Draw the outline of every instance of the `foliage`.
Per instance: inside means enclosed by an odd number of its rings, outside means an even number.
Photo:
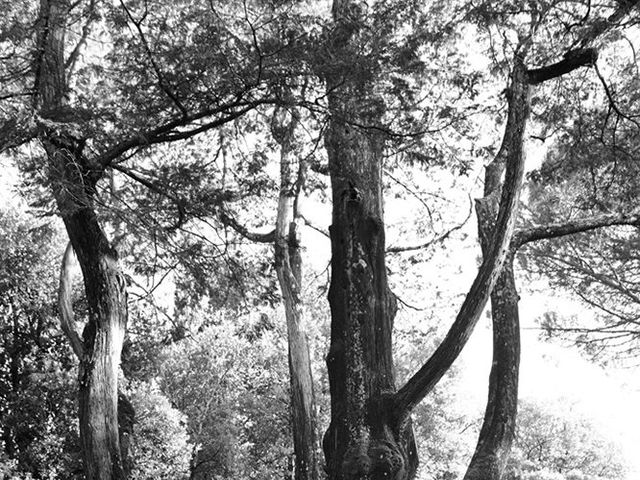
[[[2,209],[0,214],[0,337],[2,344],[0,351],[0,425],[3,441],[3,454],[13,466],[13,475],[20,479],[32,475],[36,478],[75,478],[79,465],[78,434],[75,422],[75,390],[74,359],[58,324],[55,305],[56,282],[62,242],[57,230],[48,222],[44,222],[32,216]]]
[[[619,445],[606,438],[593,423],[569,406],[547,405],[530,401],[520,401],[515,447],[507,475],[507,479],[536,480],[607,480],[615,478],[624,478],[626,467]]]
[[[224,312],[215,313],[204,311],[200,315],[217,315],[217,324],[166,348],[162,355],[160,366],[159,385],[174,406],[187,416],[190,440],[196,447],[192,463],[192,476],[199,479],[220,478],[271,478],[284,476],[288,468],[288,459],[293,452],[289,435],[288,392],[286,353],[286,343],[281,331],[273,330],[274,320],[264,323],[264,317],[231,319],[226,317]]]
[[[133,469],[130,476],[134,480],[141,480],[151,478],[163,480],[184,479],[189,478],[189,463],[192,446],[189,442],[186,427],[186,419],[183,414],[171,406],[170,402],[161,392],[155,382],[136,384],[129,397],[135,411],[135,423],[133,439]]]

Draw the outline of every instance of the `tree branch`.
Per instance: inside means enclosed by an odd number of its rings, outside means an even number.
[[[624,225],[629,225],[640,226],[640,213],[618,213],[573,220],[568,222],[560,223],[556,223],[540,226],[531,227],[527,229],[517,231],[514,235],[512,241],[512,247],[516,250],[525,244],[539,240],[555,238],[567,235],[584,232],[607,226]]]
[[[535,69],[530,69],[527,71],[528,81],[531,85],[536,85],[548,80],[562,76],[584,66],[593,66],[598,58],[598,51],[594,48],[583,48],[585,49],[573,50],[567,52],[562,60],[554,64]]]
[[[459,224],[452,227],[440,235],[426,242],[416,245],[392,246],[386,249],[386,253],[400,253],[425,249],[442,242],[448,238],[454,232],[461,229],[469,220],[473,211],[473,204],[471,201],[469,211],[465,219]]]
[[[261,105],[278,103],[274,99],[267,98],[253,101],[237,101],[224,104],[212,109],[206,109],[191,115],[174,119],[153,129],[136,134],[114,145],[97,158],[96,162],[103,167],[109,166],[114,160],[133,148],[141,147],[187,139],[205,131],[219,127],[238,118]],[[223,116],[197,126],[189,130],[177,130],[181,127],[185,127],[205,118],[223,114]]]
[[[219,220],[225,225],[231,228],[242,236],[251,241],[259,243],[271,243],[275,242],[276,236],[276,232],[275,230],[265,233],[251,232],[244,226],[224,211],[219,212]]]

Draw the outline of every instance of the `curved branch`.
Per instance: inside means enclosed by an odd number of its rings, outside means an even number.
[[[220,210],[219,217],[220,221],[226,226],[230,227],[240,235],[251,241],[259,243],[273,243],[276,239],[276,232],[275,230],[265,233],[253,232],[248,230],[245,226],[241,224],[234,218],[225,212]]]
[[[62,329],[70,341],[72,349],[79,359],[83,359],[85,354],[84,345],[79,334],[75,329],[74,322],[74,316],[72,304],[72,275],[71,270],[74,252],[70,241],[65,250],[61,266],[58,296],[59,316]]]
[[[527,79],[527,71],[521,58],[516,56],[511,82],[508,119],[502,146],[500,150],[506,152],[506,172],[495,230],[488,254],[485,258],[453,324],[446,337],[434,353],[418,372],[414,374],[394,396],[394,413],[399,424],[404,422],[412,410],[433,388],[454,362],[469,338],[485,306],[491,291],[500,273],[502,265],[510,248],[524,172],[524,158],[523,149],[524,133],[529,110],[529,85]]]

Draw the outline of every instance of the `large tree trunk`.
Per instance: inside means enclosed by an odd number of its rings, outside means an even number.
[[[417,458],[411,423],[406,421],[399,429],[392,415],[392,397],[395,391],[395,384],[392,354],[392,331],[396,308],[395,298],[388,288],[385,263],[385,235],[383,217],[382,172],[383,139],[378,129],[381,115],[381,102],[373,91],[372,72],[353,73],[353,59],[357,57],[357,48],[353,36],[358,20],[351,17],[350,2],[335,1],[333,11],[336,24],[332,56],[342,67],[325,73],[331,117],[325,137],[331,179],[333,208],[331,235],[332,254],[329,299],[331,310],[331,342],[327,359],[331,400],[331,422],[322,442],[330,480],[365,479],[405,480],[414,476],[417,466]]]
[[[318,480],[319,474],[317,428],[315,399],[308,338],[303,316],[301,299],[302,261],[300,245],[300,226],[302,219],[299,214],[298,203],[304,177],[304,166],[297,158],[294,143],[294,137],[297,120],[295,111],[289,112],[283,109],[277,109],[274,115],[271,128],[273,136],[281,148],[281,180],[275,237],[275,265],[284,303],[286,320],[287,321],[292,424],[294,441],[295,465],[295,480]]]
[[[410,423],[402,431],[395,428],[390,401],[395,390],[391,339],[396,302],[387,285],[385,262],[385,247],[381,189],[382,142],[378,134],[332,119],[326,136],[333,195],[333,216],[331,229],[332,259],[332,273],[329,299],[331,310],[331,342],[327,362],[330,383],[331,405],[331,422],[323,440],[329,479],[404,479],[412,477],[418,464]],[[354,118],[350,109],[359,107],[357,102],[347,103],[344,99],[338,100],[332,95],[333,112],[342,106],[340,118]]]
[[[89,320],[84,330],[81,344],[79,374],[79,412],[81,444],[87,480],[125,479],[119,439],[118,420],[118,371],[127,318],[126,283],[120,270],[117,253],[110,245],[97,219],[93,204],[94,186],[103,171],[89,163],[82,153],[83,143],[66,130],[63,124],[55,128],[44,127],[39,137],[48,159],[48,175],[59,210],[82,270],[89,309]],[[35,64],[36,88],[35,105],[42,118],[50,118],[66,107],[66,93],[64,47],[68,4],[61,0],[40,0],[38,51]]]

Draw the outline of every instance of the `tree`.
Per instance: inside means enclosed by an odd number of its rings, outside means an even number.
[[[522,245],[535,240],[574,233],[613,224],[632,224],[638,221],[638,216],[619,214],[603,218],[598,216],[558,225],[550,225],[516,231],[508,249],[507,259],[491,296],[491,308],[494,334],[493,345],[493,360],[489,383],[489,396],[483,424],[474,456],[467,472],[466,479],[483,478],[500,479],[507,462],[516,424],[519,358],[520,354],[518,296],[515,284],[513,263],[515,254]],[[588,47],[626,16],[634,5],[624,3],[607,18],[607,28],[592,28],[579,40],[580,49],[570,51],[564,55],[563,60],[550,66],[529,71],[527,82],[535,85],[566,74],[582,66],[593,66],[597,57],[597,51]],[[492,208],[485,203],[478,204],[478,228],[484,255],[486,255],[487,243],[491,236],[491,223],[495,215],[495,200]],[[494,164],[490,164],[485,173],[485,198],[491,198],[492,189],[500,189],[501,165],[496,161],[500,156],[499,152]],[[538,18],[544,17],[544,12],[535,11],[531,19],[533,33],[538,27]]]
[[[64,0],[44,0],[11,17],[8,42],[23,54],[3,57],[2,72],[12,81],[9,93],[1,99],[8,106],[3,112],[0,152],[37,139],[43,150],[43,164],[25,166],[49,186],[82,269],[89,308],[89,319],[82,335],[67,328],[80,364],[80,428],[87,478],[124,478],[126,474],[118,431],[117,377],[127,318],[126,280],[122,273],[116,251],[105,233],[96,208],[97,185],[107,170],[124,154],[140,147],[188,138],[237,118],[266,100],[245,97],[252,92],[265,93],[263,73],[279,68],[263,69],[262,53],[256,36],[242,44],[235,43],[238,63],[228,64],[225,50],[211,56],[209,49],[201,50],[213,36],[220,40],[231,38],[239,23],[251,24],[245,12],[236,23],[227,24],[214,4],[206,6],[198,43],[189,44],[192,55],[176,55],[187,46],[188,36],[175,36],[167,43],[167,11],[157,4],[139,9],[133,4],[108,5],[93,1],[71,3]],[[80,56],[97,21],[110,26],[109,52],[97,61]],[[203,10],[199,6],[174,13],[172,20],[195,19]],[[181,78],[167,74],[179,57],[181,62],[188,57],[190,64],[180,70]],[[102,60],[107,60],[115,73],[106,77]],[[207,89],[192,81],[196,76],[203,79],[208,76]],[[27,28],[29,15],[36,17],[35,29]],[[112,54],[119,48],[132,55],[117,56]],[[70,33],[77,33],[77,41],[72,44]],[[141,110],[148,114],[149,121],[140,115]],[[145,59],[140,69],[139,54]],[[33,54],[34,62],[24,62]],[[144,29],[145,21],[152,31]]]
[[[303,220],[300,213],[301,192],[303,187],[307,169],[306,160],[299,157],[300,153],[295,150],[295,131],[300,118],[297,110],[275,110],[270,131],[281,149],[280,168],[280,187],[274,246],[275,254],[275,266],[282,295],[287,323],[292,421],[296,469],[294,479],[299,480],[317,480],[319,473],[316,410],[314,389],[307,331],[305,327],[301,304],[302,282],[302,259],[300,243],[300,231]]]
[[[191,479],[198,480],[216,478],[281,478],[289,473],[292,451],[291,432],[288,405],[284,325],[279,329],[274,329],[275,322],[252,321],[245,316],[235,319],[223,311],[216,314],[217,322],[201,332],[166,347],[160,355],[158,384],[173,405],[188,417],[187,429],[194,447],[191,460]],[[210,311],[201,311],[198,315],[211,315]]]
[[[557,475],[558,479],[582,479],[597,480],[623,477],[627,468],[621,456],[619,446],[604,436],[593,423],[571,408],[554,408],[534,401],[521,401],[516,432],[514,455],[508,466],[505,479],[515,478],[534,479],[546,472]]]
[[[519,107],[527,97],[525,68],[520,57],[515,58],[511,129],[506,134],[510,148],[496,231],[490,250],[450,332],[428,362],[396,392],[394,382],[391,337],[396,302],[388,290],[385,268],[384,228],[381,189],[381,163],[384,141],[380,126],[382,101],[374,91],[374,72],[354,70],[348,73],[344,67],[358,57],[358,38],[364,14],[355,3],[334,1],[333,15],[335,23],[332,54],[341,60],[342,69],[325,72],[330,109],[332,116],[326,136],[333,195],[332,246],[332,277],[329,295],[332,317],[331,345],[327,360],[331,390],[332,420],[323,442],[330,479],[367,478],[412,478],[418,465],[409,415],[412,409],[433,387],[446,371],[462,348],[481,312],[500,270],[513,229],[516,209],[523,172],[522,145],[523,122],[527,115]]]
[[[49,222],[24,214],[16,213],[16,207],[0,210],[0,289],[2,296],[0,303],[0,429],[2,441],[2,456],[15,463],[10,473],[20,478],[24,476],[76,478],[80,465],[77,428],[70,419],[75,415],[73,357],[66,341],[60,334],[56,316],[55,283],[58,266],[57,252],[63,241],[60,231]]]
[[[330,478],[410,478],[415,471],[416,460],[411,434],[406,421],[412,408],[430,391],[453,361],[468,338],[501,271],[503,261],[512,255],[511,242],[523,169],[523,138],[529,107],[529,85],[538,84],[594,62],[597,53],[587,45],[626,15],[636,5],[625,3],[606,20],[588,27],[578,45],[559,62],[536,69],[528,69],[524,63],[535,29],[515,47],[510,85],[508,89],[509,109],[503,145],[487,172],[485,198],[477,205],[485,260],[448,335],[426,364],[396,392],[392,374],[392,360],[389,342],[395,306],[386,284],[384,261],[384,234],[380,188],[380,160],[383,144],[379,125],[382,101],[373,91],[375,72],[356,70],[347,74],[343,69],[325,75],[332,118],[326,139],[333,190],[332,261],[332,284],[329,296],[332,312],[332,340],[327,361],[331,383],[332,419],[324,444]],[[505,465],[515,423],[518,348],[517,339],[516,295],[505,296],[505,286],[511,279],[503,275],[494,303],[500,311],[496,319],[496,345],[505,349],[497,349],[487,411],[476,454],[467,473],[467,478],[500,478]],[[335,21],[333,55],[343,60],[356,58],[365,13],[351,2],[335,2],[333,12]],[[502,186],[499,178],[506,166],[506,176]],[[537,22],[538,11],[534,9],[532,22]],[[502,191],[500,204],[495,198]]]

